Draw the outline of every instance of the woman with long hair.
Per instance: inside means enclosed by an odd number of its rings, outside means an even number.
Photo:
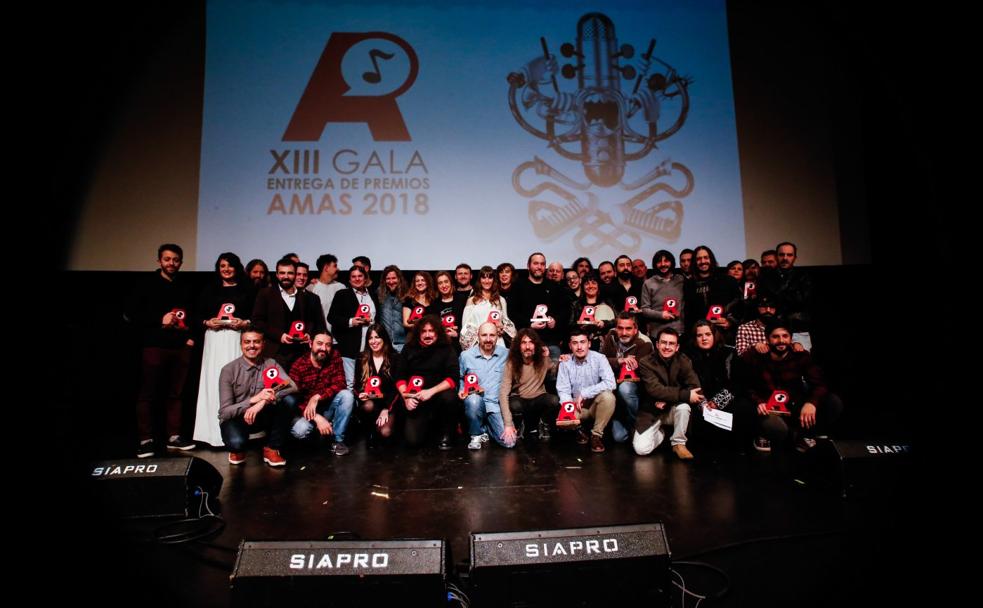
[[[733,366],[736,359],[736,352],[734,348],[725,344],[724,332],[717,326],[704,319],[694,322],[687,347],[683,350],[692,362],[694,370],[698,376],[707,407],[728,412],[734,415],[733,430],[726,435],[739,447],[751,441],[747,430],[753,417],[750,401],[736,396],[744,393],[735,386]],[[701,424],[703,407],[694,407],[690,424],[691,434],[697,438],[714,439],[724,439],[720,432],[710,425]],[[742,437],[748,441],[741,441]]]
[[[423,316],[430,314],[436,314],[435,306],[436,294],[432,276],[428,272],[418,271],[414,276],[411,284],[407,290],[403,301],[402,322],[404,328],[409,329]],[[414,312],[421,308],[423,313],[414,319]]]
[[[478,273],[478,285],[464,310],[460,343],[462,351],[478,343],[478,328],[487,321],[495,322],[499,327],[499,345],[506,346],[501,336],[505,334],[512,338],[516,335],[516,327],[508,316],[508,305],[506,300],[499,295],[499,285],[496,271],[489,266],[483,266]],[[499,313],[497,321],[492,319],[491,314],[494,310]]]
[[[199,296],[197,304],[197,317],[203,320],[204,343],[193,439],[218,447],[224,446],[219,423],[218,414],[220,404],[219,377],[223,366],[241,356],[240,332],[249,327],[254,291],[238,256],[230,251],[219,255],[215,263],[215,278],[204,289]]]
[[[407,286],[401,270],[396,265],[389,265],[382,271],[382,279],[378,291],[378,299],[380,307],[378,318],[392,339],[392,345],[397,351],[401,351],[406,339],[406,329],[403,325],[402,311],[403,307],[402,303]]]
[[[401,397],[395,383],[401,376],[402,360],[399,352],[395,350],[388,333],[382,324],[374,323],[367,328],[366,345],[357,362],[354,386],[357,392],[360,414],[368,430],[369,446],[374,446],[376,432],[384,439],[391,437],[393,431],[397,404],[401,402]]]
[[[437,301],[436,299],[437,313],[441,320],[445,332],[456,350],[460,349],[459,337],[464,309],[467,303],[468,297],[466,293],[457,291],[454,285],[454,277],[448,271],[440,271],[436,275]],[[449,324],[445,323],[445,319],[453,322]]]

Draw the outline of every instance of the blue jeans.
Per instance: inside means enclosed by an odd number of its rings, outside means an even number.
[[[318,413],[332,423],[334,439],[338,443],[343,443],[345,431],[354,406],[355,398],[350,390],[341,390],[330,402],[320,401],[316,409]],[[294,418],[291,428],[291,434],[298,439],[306,439],[312,432],[316,432],[316,423],[307,420],[302,416]]]
[[[618,385],[616,395],[619,403],[624,405],[623,409],[619,408],[617,413],[612,423],[612,433],[614,441],[621,443],[629,439],[634,430],[639,406],[638,383],[625,381]]]
[[[506,443],[502,438],[505,429],[504,422],[500,411],[488,411],[485,406],[484,399],[480,394],[472,394],[465,398],[464,405],[465,414],[468,421],[469,434],[473,436],[487,432],[491,438],[503,447],[511,448],[515,445],[514,441]]]
[[[262,430],[267,430],[267,447],[279,450],[284,446],[291,420],[296,410],[298,401],[294,395],[287,395],[264,407],[255,420],[253,425],[247,425],[243,415],[221,422],[220,427],[223,440],[230,451],[239,452],[244,451],[245,447],[249,440],[250,434]]]
[[[355,376],[356,359],[342,357],[343,366],[345,375],[347,388],[349,391],[353,391],[354,376]]]

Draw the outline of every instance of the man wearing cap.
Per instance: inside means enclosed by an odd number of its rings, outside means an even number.
[[[765,329],[766,325],[775,318],[777,309],[774,298],[766,293],[758,297],[757,306],[757,318],[742,324],[738,328],[736,342],[736,351],[739,356],[748,350],[752,348],[763,354],[769,351]],[[800,342],[793,342],[792,347],[795,351],[806,350]]]

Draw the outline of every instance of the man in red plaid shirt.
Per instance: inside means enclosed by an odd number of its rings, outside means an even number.
[[[349,449],[344,442],[344,435],[354,404],[354,395],[347,388],[341,354],[333,348],[333,335],[322,329],[313,336],[310,353],[295,360],[288,373],[298,386],[301,414],[293,422],[291,432],[295,438],[304,439],[312,435],[315,428],[320,436],[334,435],[332,451],[335,455],[342,456],[348,453]]]

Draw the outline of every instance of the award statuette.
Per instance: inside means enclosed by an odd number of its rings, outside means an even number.
[[[530,320],[531,323],[548,323],[549,319],[548,312],[548,306],[544,304],[538,304],[535,308],[534,314]]]
[[[622,363],[620,373],[617,379],[617,383],[628,382],[639,382],[639,377],[634,369],[629,370],[626,363]]]
[[[638,302],[637,297],[633,296],[628,296],[625,301],[624,311],[627,312],[637,313],[641,311],[638,306]]]
[[[770,414],[787,416],[791,414],[787,406],[790,402],[790,396],[786,391],[776,390],[770,396],[766,406],[767,413]]]
[[[573,401],[569,401],[561,404],[558,416],[556,420],[556,426],[559,428],[565,428],[576,427],[580,425],[580,421],[576,416],[576,407]]]
[[[756,284],[754,281],[747,281],[744,286],[744,300],[754,299],[757,293]]]
[[[230,303],[224,303],[220,308],[217,317],[223,324],[227,325],[231,323],[233,318],[234,318],[235,308],[234,304]]]
[[[263,372],[263,378],[264,388],[270,389],[271,388],[276,391],[290,385],[287,381],[280,377],[279,370],[274,366],[266,368]]]
[[[502,315],[501,311],[495,310],[491,310],[488,315],[487,322],[490,322],[500,326],[501,323]]]
[[[706,320],[711,321],[723,318],[723,307],[719,305],[711,305],[708,310]]]
[[[371,319],[371,307],[367,304],[361,304],[358,308],[355,317],[357,319]]]
[[[451,314],[446,314],[441,318],[442,326],[446,329],[456,329],[456,320],[455,315]]]
[[[381,391],[381,378],[378,376],[371,376],[366,379],[364,389],[364,393],[366,393],[368,399],[375,399],[384,397]]]
[[[408,318],[408,322],[411,323],[418,321],[424,316],[425,308],[422,306],[415,306],[412,310]]]
[[[469,373],[464,376],[463,385],[463,393],[466,397],[472,394],[480,394],[484,393],[484,389],[479,384],[477,375],[473,373]]]
[[[185,309],[175,308],[171,312],[173,315],[172,327],[183,330],[188,328],[185,321],[186,321],[187,315]]]
[[[668,312],[673,315],[679,317],[679,305],[678,301],[672,298],[669,298],[665,300],[663,307],[663,311]]]
[[[578,324],[583,325],[588,324],[592,325],[596,324],[595,312],[596,310],[594,306],[586,305],[583,309],[581,314],[577,322]]]
[[[422,391],[424,384],[424,379],[420,376],[412,376],[409,381],[407,389],[407,393],[412,394],[410,395],[416,394]]]
[[[299,342],[303,341],[305,334],[306,325],[301,321],[294,321],[291,325],[288,335],[294,342]]]

